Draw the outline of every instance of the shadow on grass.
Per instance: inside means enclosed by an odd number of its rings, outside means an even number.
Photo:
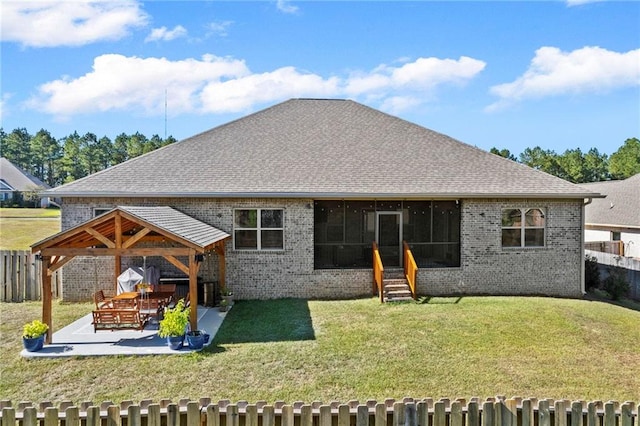
[[[425,296],[418,299],[418,303],[423,304],[458,304],[462,300],[462,296],[452,297],[437,297]]]
[[[597,291],[592,291],[587,293],[584,297],[585,300],[602,302],[636,311],[640,312],[640,302],[629,299],[618,300],[616,301],[609,298]]]
[[[315,340],[311,316],[307,301],[302,299],[279,299],[262,301],[255,300],[247,301],[237,301],[229,312],[214,339],[211,346],[236,343],[260,343],[284,341],[294,341]]]

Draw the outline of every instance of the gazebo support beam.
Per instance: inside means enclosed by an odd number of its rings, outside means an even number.
[[[42,293],[42,321],[50,328],[46,335],[45,341],[48,345],[51,343],[53,330],[52,323],[52,300],[51,277],[49,269],[51,258],[48,256],[42,256],[42,286],[43,284]]]
[[[191,307],[190,314],[190,324],[191,330],[197,330],[197,307],[198,303],[197,292],[197,276],[199,268],[199,264],[196,260],[196,251],[192,249],[189,258],[189,266],[188,270],[189,280],[189,298]]]
[[[218,267],[219,269],[218,273],[219,277],[219,285],[221,290],[224,291],[226,288],[226,279],[225,281],[226,270],[225,251],[224,240],[216,245],[215,251],[218,255]]]

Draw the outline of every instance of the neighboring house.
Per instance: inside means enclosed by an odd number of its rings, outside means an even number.
[[[402,240],[408,241],[418,265],[417,293],[432,295],[541,295],[579,297],[583,295],[583,224],[585,199],[599,197],[598,193],[489,153],[436,132],[348,100],[293,99],[241,118],[47,192],[62,199],[62,230],[68,230],[118,206],[168,206],[229,234],[224,262],[226,282],[238,298],[345,298],[372,295],[372,243],[377,240],[386,272],[403,264]],[[76,258],[64,266],[63,299],[71,300],[88,299],[97,286],[112,290],[115,282],[113,259]],[[199,273],[204,281],[217,279],[220,269],[216,253],[206,254]],[[177,269],[161,258],[145,258],[146,264],[157,266],[163,275],[177,275]],[[123,258],[117,270],[142,263],[143,259]]]
[[[5,202],[13,200],[17,203],[21,204],[26,194],[35,191],[42,191],[46,189],[50,189],[50,186],[16,166],[4,157],[0,159],[0,201]],[[48,207],[47,198],[43,198],[40,204]]]
[[[585,241],[621,241],[625,257],[633,257],[640,258],[640,173],[625,180],[597,182],[582,185],[585,189],[604,194],[607,198],[594,199],[592,203],[586,206],[585,229]]]

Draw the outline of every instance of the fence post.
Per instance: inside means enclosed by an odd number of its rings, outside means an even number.
[[[616,426],[616,418],[615,407],[613,402],[610,401],[604,404],[604,413],[603,426]]]
[[[549,404],[548,400],[540,400],[538,403],[538,426],[551,426]]]
[[[294,426],[294,417],[293,406],[288,404],[284,405],[281,409],[281,426]],[[238,426],[237,424],[234,426]]]
[[[340,404],[338,407],[338,411],[337,426],[350,426],[350,409],[349,405],[345,404]],[[284,426],[286,425],[285,424],[283,422],[283,426]],[[291,425],[287,425],[286,426],[289,426]]]
[[[38,423],[37,413],[37,409],[36,408],[31,406],[32,407],[26,407],[23,412],[23,426],[36,426]]]
[[[571,406],[571,426],[583,426],[583,405],[582,401],[574,401]]]
[[[319,426],[332,426],[332,417],[331,406],[329,405],[321,405],[319,409],[320,413],[319,420]]]
[[[100,408],[98,406],[92,405],[87,408],[86,413],[86,426],[101,426]]]
[[[450,415],[449,426],[463,426],[462,404],[458,401],[451,402]]]
[[[147,408],[147,426],[161,426],[161,415],[160,404],[156,403],[157,404],[149,404]]]
[[[367,405],[358,405],[357,407],[356,422],[356,426],[369,426],[369,409]]]
[[[393,417],[392,426],[405,426],[405,404],[402,402],[395,402],[393,405]]]
[[[65,426],[80,426],[80,422],[79,409],[77,406],[68,406],[65,411]],[[130,421],[128,426],[132,426]],[[139,426],[139,424],[135,426]]]
[[[15,409],[11,407],[4,407],[2,410],[2,421],[1,425],[4,426],[15,426],[16,422],[15,413]]]
[[[141,426],[142,422],[141,417],[141,405],[131,405],[127,406],[127,426]]]
[[[54,407],[47,407],[44,412],[44,426],[58,426],[59,422],[59,420],[58,409]]]
[[[271,405],[265,405],[262,409],[262,426],[275,426],[275,416],[274,407]]]
[[[625,402],[621,407],[621,415],[620,426],[632,426],[633,424],[633,416],[632,409],[633,411],[633,406],[631,402]],[[639,412],[638,417],[640,420],[640,414]]]
[[[219,407],[213,404],[209,404],[206,409],[206,426],[219,426],[220,422]],[[253,419],[251,423],[247,422],[247,426],[257,426],[257,418],[254,425]],[[252,411],[254,416],[257,415],[257,410]],[[248,417],[249,420],[249,415]],[[248,413],[249,414],[249,410]]]
[[[107,408],[107,413],[106,426],[121,426],[121,424],[120,407],[115,405],[109,405]]]
[[[418,426],[417,418],[416,405],[413,401],[405,404],[405,426]],[[462,426],[462,414],[460,410],[460,426]]]
[[[308,404],[304,404],[300,409],[300,426],[313,426],[313,419],[312,406]],[[246,426],[253,426],[248,424],[247,424]]]
[[[566,405],[563,400],[559,400],[555,402],[555,420],[554,422],[555,426],[567,426],[567,418]]]
[[[446,409],[445,402],[439,401],[434,404],[433,422],[433,426],[446,426]]]

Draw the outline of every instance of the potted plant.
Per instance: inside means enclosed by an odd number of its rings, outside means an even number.
[[[204,331],[200,330],[193,330],[186,333],[186,338],[188,344],[191,349],[198,350],[202,349],[205,343],[205,337],[208,335]]]
[[[158,335],[162,338],[167,338],[167,342],[170,348],[176,350],[182,348],[186,329],[189,322],[190,312],[190,308],[184,306],[184,299],[180,299],[177,303],[175,307],[171,309],[167,309],[164,313],[163,319],[159,323],[159,330]]]
[[[229,307],[229,303],[227,299],[222,299],[219,304],[219,309],[221,312],[225,312],[227,311]]]
[[[24,325],[23,330],[23,344],[25,349],[30,352],[34,352],[42,349],[44,341],[45,335],[49,328],[47,324],[45,324],[39,320],[33,320],[33,321]]]
[[[225,300],[228,306],[229,306],[233,304],[233,292],[229,289],[225,287],[226,288],[223,288],[221,292],[222,299],[224,302]]]

